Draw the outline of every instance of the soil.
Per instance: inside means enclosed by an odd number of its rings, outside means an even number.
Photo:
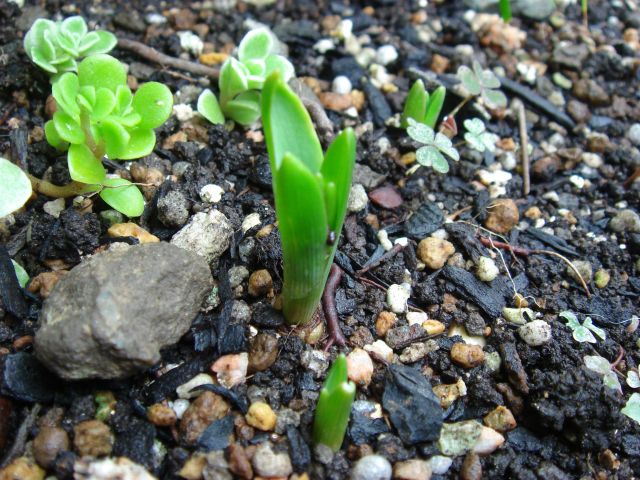
[[[589,1],[589,30],[584,28],[578,4],[564,8],[562,18],[537,22],[516,15],[510,24],[527,36],[517,50],[470,27],[463,2],[374,1],[368,6],[346,2],[278,1],[264,8],[241,2],[224,13],[197,2],[104,2],[27,2],[23,9],[11,2],[0,2],[0,153],[39,176],[46,174],[58,185],[69,181],[65,158],[46,144],[42,135],[49,81],[25,56],[21,40],[35,17],[78,14],[121,37],[141,41],[171,57],[183,56],[177,30],[197,30],[209,51],[230,51],[242,38],[249,20],[268,24],[287,47],[297,75],[330,83],[337,74],[352,78],[353,87],[365,93],[366,102],[356,116],[326,109],[336,131],[352,125],[358,133],[357,162],[382,175],[376,184],[364,185],[368,193],[385,185],[401,196],[401,205],[385,209],[384,192],[372,195],[366,208],[347,217],[335,262],[346,272],[336,292],[336,306],[347,347],[331,346],[327,360],[380,338],[375,325],[379,312],[388,310],[386,289],[410,279],[414,289],[408,305],[445,325],[445,333],[432,336],[427,355],[410,365],[434,386],[465,381],[467,392],[444,411],[445,423],[482,418],[501,404],[513,413],[518,427],[504,434],[505,444],[479,459],[483,476],[473,476],[474,457],[457,456],[446,473],[431,478],[505,478],[522,479],[635,478],[640,472],[640,425],[620,412],[633,391],[624,381],[627,372],[639,369],[638,334],[629,326],[640,296],[639,232],[612,232],[607,222],[623,209],[640,210],[639,183],[624,183],[640,165],[640,153],[629,138],[630,126],[640,121],[638,86],[638,14],[620,2]],[[166,227],[158,218],[157,201],[175,189],[188,197],[191,216],[210,207],[198,197],[201,187],[214,182],[226,190],[217,207],[236,228],[231,247],[211,269],[219,287],[220,306],[198,316],[179,344],[164,350],[162,363],[128,380],[72,383],[53,380],[30,355],[43,298],[24,290],[15,304],[4,290],[0,315],[0,361],[3,365],[0,401],[0,458],[3,466],[29,453],[45,417],[59,416],[57,424],[71,435],[79,424],[96,416],[96,393],[110,391],[116,401],[105,421],[115,438],[112,457],[126,456],[159,478],[174,478],[196,451],[173,427],[153,425],[146,416],[146,406],[175,399],[175,389],[208,368],[222,354],[245,352],[256,329],[278,337],[276,361],[266,370],[249,376],[243,384],[223,393],[236,413],[244,413],[252,398],[263,396],[275,412],[288,407],[300,413],[300,425],[280,434],[259,432],[236,420],[231,450],[240,445],[246,451],[269,440],[288,453],[298,473],[307,472],[311,478],[345,479],[358,458],[375,451],[393,464],[409,459],[429,459],[438,453],[437,441],[409,442],[395,424],[370,422],[361,433],[350,430],[341,450],[331,459],[309,452],[314,405],[324,374],[315,375],[303,362],[305,350],[322,349],[326,338],[311,348],[287,329],[268,298],[257,299],[229,285],[229,268],[244,265],[250,272],[266,268],[273,276],[275,293],[281,290],[282,269],[278,230],[256,236],[257,231],[276,222],[262,130],[227,129],[196,120],[180,123],[174,116],[159,129],[156,151],[135,164],[159,169],[166,181],[145,191],[148,203],[139,225],[165,242],[179,229]],[[490,233],[482,229],[493,204],[486,185],[479,183],[478,170],[492,170],[506,163],[505,155],[477,154],[464,145],[446,177],[424,167],[409,176],[404,155],[416,149],[403,130],[385,124],[386,117],[400,111],[413,79],[447,61],[438,78],[450,88],[464,57],[458,46],[469,45],[482,66],[502,69],[507,98],[525,102],[532,166],[530,194],[524,195],[520,153],[501,198],[514,199],[520,216],[517,225],[495,241],[521,247],[520,253],[483,244]],[[72,267],[113,242],[99,213],[109,208],[96,197],[89,209],[81,210],[69,199],[58,220],[42,209],[48,198],[38,195],[1,230],[2,256],[16,259],[31,275]],[[371,74],[357,65],[340,40],[336,49],[322,55],[313,46],[344,18],[352,19],[355,36],[369,35],[371,46],[393,45],[400,56],[386,67],[393,77],[381,91],[370,84]],[[117,47],[112,54],[130,65],[131,81],[163,81],[173,92],[201,90],[210,80],[157,64]],[[538,347],[525,344],[515,326],[500,319],[503,307],[513,307],[514,288],[552,329],[552,339]],[[445,334],[458,325],[485,339],[484,354],[498,353],[503,365],[495,372],[486,362],[469,369],[451,361],[451,348],[463,338]],[[443,228],[462,260],[436,271],[421,268],[417,251],[420,240]],[[606,331],[606,339],[593,344],[576,342],[558,314],[566,309],[591,318]],[[520,143],[517,108],[487,111],[486,128],[501,137],[504,145]],[[567,271],[567,263],[557,256],[531,252],[548,250],[610,273],[610,281],[602,289],[587,279],[589,294]],[[600,376],[584,367],[584,355],[599,355],[616,364],[623,392],[604,387]],[[375,356],[372,384],[358,389],[357,398],[381,404],[390,366]],[[577,70],[555,63],[553,52],[563,41],[586,46],[589,54]],[[376,233],[383,228],[392,240],[408,236],[408,245],[360,275],[359,271],[384,254]],[[488,288],[475,277],[473,263],[480,256],[494,256],[501,273]],[[70,446],[46,470],[58,478],[70,478],[79,450]],[[249,320],[237,323],[229,305],[243,299],[252,308]],[[398,339],[395,353],[429,338],[423,334]],[[464,119],[480,115],[471,101],[455,117],[461,131]],[[585,95],[577,86],[582,80],[597,82],[606,98],[595,98],[592,86]],[[242,220],[254,211],[260,214],[260,225],[242,233]],[[518,63],[540,68],[532,85],[524,79]],[[550,79],[559,71],[574,84],[564,91]],[[596,153],[604,161],[593,168],[585,165],[584,153]],[[169,21],[155,26],[144,21],[148,13],[162,14]],[[565,105],[548,103],[553,90],[559,92]],[[460,99],[451,93],[443,111],[450,111]],[[22,396],[10,393],[17,382],[24,385]],[[166,451],[164,457],[151,453],[161,443]],[[112,162],[110,170],[131,174]],[[408,325],[401,314],[396,327]],[[196,95],[186,101],[195,108]]]

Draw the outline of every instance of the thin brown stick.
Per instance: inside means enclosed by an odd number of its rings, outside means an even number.
[[[335,297],[337,288],[340,283],[343,274],[342,269],[335,264],[332,264],[329,275],[322,297],[322,305],[329,333],[329,338],[324,349],[326,351],[334,344],[341,346],[346,346],[346,340],[340,328],[337,310],[335,301]]]
[[[518,109],[518,113],[520,137],[520,146],[522,162],[523,186],[523,196],[526,197],[530,192],[530,162],[528,152],[528,137],[525,112],[525,108],[523,104],[520,104],[520,108]]]
[[[170,56],[160,52],[140,42],[128,39],[118,39],[118,47],[132,52],[148,60],[161,65],[185,71],[195,75],[206,76],[215,79],[219,78],[219,69],[210,67],[197,63]]]

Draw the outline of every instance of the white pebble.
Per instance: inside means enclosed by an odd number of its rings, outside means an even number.
[[[180,39],[180,44],[182,49],[187,52],[191,53],[193,56],[198,57],[202,53],[204,46],[203,42],[197,35],[190,31],[182,31],[177,33]]]
[[[257,213],[252,213],[248,215],[247,215],[243,221],[242,224],[241,228],[243,233],[245,233],[252,228],[258,225],[260,225],[261,220],[260,219],[260,215]]]
[[[169,404],[176,414],[177,419],[181,419],[184,413],[188,408],[190,406],[190,402],[188,400],[184,399],[177,399],[174,401],[169,403]]]
[[[603,160],[601,156],[595,153],[584,152],[581,157],[583,163],[588,166],[592,168],[598,168],[603,165]]]
[[[59,218],[60,213],[65,209],[65,202],[64,198],[59,198],[57,199],[46,202],[43,206],[43,210],[48,214],[55,218]]]
[[[427,314],[424,312],[408,312],[406,315],[407,322],[411,325],[417,324],[422,325],[428,318]]]
[[[392,477],[392,467],[388,460],[384,457],[379,455],[368,455],[357,461],[352,470],[350,476],[351,480],[390,480]]]
[[[572,184],[577,188],[580,189],[584,188],[585,184],[585,179],[582,177],[578,175],[571,175],[569,179]]]
[[[410,286],[404,283],[402,284],[392,284],[387,291],[387,302],[392,312],[397,313],[404,313],[407,309],[407,302],[410,296]]]
[[[531,346],[539,346],[551,340],[552,334],[551,326],[542,320],[535,320],[522,326],[517,331],[524,342]]]
[[[439,455],[435,456],[431,457],[430,462],[432,473],[436,475],[444,475],[448,471],[454,461],[450,457]]]
[[[494,260],[488,257],[482,257],[478,258],[476,274],[479,279],[485,282],[490,282],[494,280],[499,274],[499,270]]]
[[[504,443],[505,439],[500,433],[488,427],[483,426],[479,437],[472,450],[479,455],[488,455],[497,449],[501,445]]]
[[[398,53],[395,47],[391,45],[383,45],[377,49],[376,54],[376,62],[380,64],[385,66],[395,61],[398,57]]]
[[[335,49],[335,45],[333,41],[330,39],[320,39],[313,47],[313,49],[317,51],[321,54],[323,54],[327,53],[327,52]]]
[[[217,379],[220,384],[226,388],[231,388],[237,385],[243,384],[245,382],[248,368],[248,353],[244,352],[237,354],[230,354],[224,355],[218,358],[211,367],[211,370],[216,373]]]
[[[356,347],[347,357],[347,370],[348,378],[360,387],[367,387],[371,381],[374,369],[373,363],[369,355],[365,350]]]
[[[199,193],[200,196],[203,201],[209,203],[218,203],[224,193],[224,189],[218,185],[212,184],[207,184],[202,187]]]
[[[191,392],[191,390],[198,386],[202,385],[213,384],[214,382],[213,378],[209,374],[201,373],[193,377],[191,380],[190,380],[176,388],[176,392],[179,398],[186,399],[197,397],[201,392]]]
[[[352,86],[351,82],[348,77],[342,75],[335,77],[332,83],[332,91],[339,94],[349,94],[352,90]]]
[[[377,234],[377,236],[378,240],[385,250],[385,251],[389,251],[393,248],[393,244],[392,243],[389,239],[386,230],[379,230]]]
[[[364,186],[358,183],[354,183],[351,187],[348,200],[347,208],[350,213],[355,213],[359,212],[363,210],[367,207],[368,201],[368,197],[366,192]]]
[[[372,353],[383,359],[388,362],[393,362],[393,351],[383,340],[377,340],[373,343],[363,347],[366,352]]]
[[[158,13],[153,12],[155,13],[150,13],[145,16],[145,20],[148,24],[153,25],[158,25],[163,24],[167,22],[167,18],[164,16]]]
[[[629,129],[627,133],[627,136],[632,143],[637,146],[640,146],[640,123],[634,123]]]
[[[180,122],[185,122],[191,120],[195,115],[195,113],[190,105],[186,104],[177,104],[173,106],[172,112]]]

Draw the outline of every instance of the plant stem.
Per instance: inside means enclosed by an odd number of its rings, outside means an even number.
[[[62,186],[55,185],[50,182],[37,178],[30,174],[27,174],[31,182],[33,190],[49,197],[58,198],[67,198],[72,197],[95,190],[95,188],[89,185],[74,181],[66,185]]]
[[[466,97],[450,112],[448,116],[451,117],[455,117],[455,116],[471,99],[475,97],[476,96],[471,95],[471,96]]]
[[[91,122],[89,114],[84,108],[81,108],[80,117],[81,127],[85,135],[86,143],[89,148],[93,154],[95,158],[101,161],[104,156],[105,152],[104,141],[99,144],[97,144],[91,130]]]

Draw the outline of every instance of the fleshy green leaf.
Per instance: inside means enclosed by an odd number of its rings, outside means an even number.
[[[173,104],[173,97],[169,88],[163,84],[156,82],[149,82],[142,85],[137,91],[133,97],[132,104],[134,111],[142,117],[138,127],[143,129],[150,128],[156,128],[163,124],[171,115]]]
[[[625,406],[621,410],[621,412],[636,422],[640,423],[640,394],[634,392],[630,397]]]
[[[87,37],[91,36],[91,40],[87,40],[87,43],[83,43],[80,50],[81,54],[85,56],[100,54],[109,52],[117,45],[117,37],[110,32],[104,31],[96,31],[90,33]],[[93,42],[93,34],[97,34],[97,41]]]
[[[62,31],[69,34],[77,40],[79,40],[86,35],[88,30],[85,20],[80,16],[71,16],[62,21],[61,26]]]
[[[107,88],[115,92],[116,88],[120,85],[126,85],[126,72],[124,66],[115,58],[105,54],[97,54],[85,58],[78,66],[78,78],[81,86],[90,85],[97,89],[101,87]]]
[[[266,64],[265,60],[261,59],[251,59],[243,62],[249,71],[251,76],[256,76],[264,78],[266,70]]]
[[[433,143],[435,138],[435,134],[434,130],[430,127],[422,123],[415,122],[412,118],[408,118],[409,127],[407,127],[407,132],[411,138],[417,141],[428,145]]]
[[[309,115],[302,103],[289,87],[282,80],[277,73],[269,77],[266,82],[262,94],[262,103],[263,123],[272,171],[277,171],[285,154],[290,153],[305,164],[312,173],[319,172],[323,159],[322,149]]]
[[[197,111],[211,123],[214,124],[224,124],[225,118],[221,110],[217,99],[214,93],[209,89],[205,89],[200,95],[197,102]]]
[[[63,111],[56,111],[53,116],[53,120],[57,133],[61,139],[72,144],[79,144],[85,142],[85,135],[79,123],[68,114]]]
[[[463,65],[458,68],[457,75],[458,77],[468,92],[472,95],[479,95],[482,90],[480,83],[473,71],[467,66]]]
[[[221,68],[220,73],[219,83],[221,98],[221,103],[224,104],[228,101],[232,100],[235,96],[247,90],[248,88],[248,79],[249,73],[248,69],[234,58],[231,57],[226,60]]]
[[[428,101],[429,101],[429,95],[424,86],[423,81],[418,79],[414,83],[408,93],[401,118],[401,126],[406,129],[409,126],[408,119],[411,118],[418,122],[422,122],[424,119]]]
[[[101,183],[106,187],[112,188],[103,188],[100,193],[100,197],[111,207],[129,217],[138,217],[144,212],[144,198],[137,186],[133,185],[127,180],[120,178],[108,178]]]
[[[277,55],[271,54],[266,59],[266,65],[265,78],[277,71],[280,73],[281,77],[285,83],[295,76],[295,71],[294,67],[290,61],[285,57],[281,55]]]
[[[102,87],[96,90],[96,97],[94,106],[91,115],[92,119],[101,120],[112,112],[116,104],[115,94],[109,89]]]
[[[12,263],[15,271],[18,282],[21,288],[25,288],[28,283],[30,278],[28,274],[24,268],[18,263],[12,259]]]
[[[105,177],[106,171],[99,159],[96,159],[90,149],[84,144],[71,145],[68,152],[68,167],[71,178],[76,181],[88,184],[100,184]]]
[[[63,140],[58,133],[53,121],[54,120],[50,120],[45,123],[44,127],[45,135],[47,141],[50,145],[58,150],[64,150],[68,147],[68,143]]]
[[[33,24],[25,36],[24,41],[24,50],[31,58],[31,53],[34,48],[38,48],[44,37],[44,32],[48,30],[55,30],[55,23],[49,19],[39,18]]]
[[[53,74],[57,73],[57,68],[48,61],[40,50],[34,47],[30,52],[30,57],[33,62],[41,68],[46,71]]]
[[[28,177],[20,168],[4,158],[0,157],[0,219],[21,208],[31,196],[32,190],[31,183]]]
[[[117,86],[115,93],[116,103],[115,111],[120,115],[124,114],[126,109],[130,106],[133,96],[129,87],[125,85]]]
[[[434,129],[441,112],[444,102],[446,95],[446,88],[443,86],[439,86],[431,95],[427,103],[426,110],[424,117],[424,123]]]
[[[122,158],[122,155],[125,154],[125,150],[130,140],[130,135],[126,129],[118,122],[112,119],[108,118],[98,124],[98,129],[101,137],[105,144],[106,155],[113,160]]]
[[[563,318],[568,321],[567,325],[571,328],[573,328],[580,325],[580,324],[576,316],[573,312],[569,311],[564,311],[559,314],[559,317]]]
[[[155,132],[151,129],[145,129],[137,128],[129,131],[130,138],[125,150],[118,158],[122,160],[130,160],[140,158],[150,154],[154,149],[156,142]]]
[[[329,147],[325,155],[321,169],[321,173],[325,183],[333,183],[335,191],[335,203],[331,212],[327,207],[327,219],[329,230],[335,232],[337,236],[342,229],[351,185],[352,173],[355,164],[356,148],[356,140],[355,135],[352,129],[348,128],[343,131],[337,136]]]
[[[76,102],[76,98],[79,90],[79,86],[78,77],[73,73],[68,72],[61,75],[53,82],[52,89],[52,94],[58,107],[74,117],[79,114],[79,108]]]
[[[67,54],[74,58],[79,56],[79,50],[77,44],[77,40],[70,34],[61,31],[57,33],[56,39],[57,45]]]
[[[256,121],[260,115],[260,96],[258,92],[254,91],[250,91],[239,95],[233,100],[227,103],[225,110],[227,116],[236,122],[242,125],[250,125]]]
[[[268,30],[264,28],[258,28],[249,31],[242,39],[238,48],[238,57],[240,61],[246,64],[247,60],[264,59],[270,53],[273,47],[273,40]]]
[[[96,89],[92,86],[84,86],[79,88],[79,95],[76,100],[88,111],[92,111],[95,104],[96,100]]]
[[[100,38],[98,32],[90,32],[85,36],[81,39],[77,46],[79,54],[86,56],[86,52],[98,42]]]

